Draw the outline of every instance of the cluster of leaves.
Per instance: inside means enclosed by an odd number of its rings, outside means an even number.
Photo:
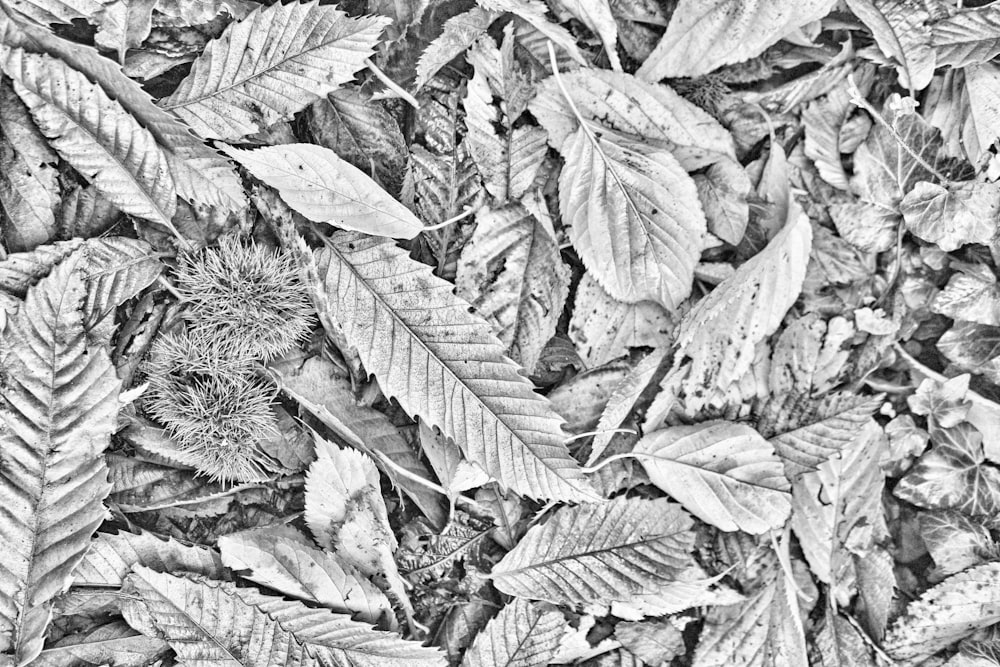
[[[1000,207],[1000,5],[939,0],[447,0],[258,3],[251,0],[0,0],[0,664],[33,665],[750,665],[754,666],[1000,665],[1000,289],[997,285]]]

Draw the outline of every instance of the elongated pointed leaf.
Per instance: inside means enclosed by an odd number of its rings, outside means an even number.
[[[620,497],[606,503],[563,507],[545,524],[532,527],[517,545],[493,569],[492,576],[495,587],[507,594],[574,606],[595,603],[603,605],[632,600],[635,596],[653,592],[672,583],[680,572],[693,563],[689,554],[694,542],[691,517],[678,506],[664,499],[648,500]]]
[[[1000,563],[990,562],[969,569],[946,579],[926,592],[907,607],[906,614],[896,619],[889,631],[883,645],[887,653],[894,659],[918,662],[977,630],[1000,622]]]
[[[107,198],[126,213],[169,227],[176,208],[176,193],[166,156],[150,133],[98,86],[60,60],[46,55],[28,53],[20,49],[12,49],[3,64],[4,71],[14,79],[15,89],[27,105],[40,129],[51,141],[53,148]]]
[[[310,608],[301,603],[261,594],[250,588],[237,588],[234,584],[197,577],[181,577],[138,566],[126,581],[123,614],[131,626],[146,635],[166,639],[182,662],[203,665],[242,665],[250,667],[330,665],[336,667],[429,667],[446,665],[442,653],[402,639],[393,633],[375,631],[368,626],[327,610]]]
[[[654,300],[669,309],[676,309],[690,293],[695,265],[700,255],[707,225],[698,197],[696,185],[667,150],[648,148],[638,143],[623,139],[612,141],[598,137],[590,129],[580,128],[565,143],[562,150],[565,163],[559,180],[560,208],[564,223],[570,224],[570,236],[584,263],[597,280],[613,297],[628,302]]]
[[[88,548],[91,536],[107,514],[102,503],[110,491],[103,451],[108,445],[118,407],[119,382],[105,347],[89,340],[84,328],[82,308],[88,289],[72,257],[28,292],[23,306],[10,321],[0,343],[3,354],[0,369],[5,384],[0,406],[0,449],[4,453],[0,468],[0,621],[0,651],[19,665],[28,664],[39,654],[50,615],[52,598],[68,588],[72,571]]]
[[[471,461],[480,465],[504,486],[529,497],[584,501],[591,496],[578,465],[565,447],[560,418],[503,354],[503,346],[491,332],[488,323],[469,311],[470,305],[452,294],[452,285],[434,276],[428,266],[416,262],[390,241],[355,233],[337,232],[317,259],[330,301],[330,315],[341,324],[348,342],[356,348],[366,369],[376,377],[385,395],[396,399],[408,413],[440,429],[457,443]]]
[[[477,226],[471,241],[464,247],[457,270],[456,293],[475,305],[479,314],[496,323],[499,337],[508,348],[513,359],[529,370],[534,368],[545,345],[554,333],[569,291],[570,274],[560,256],[557,242],[545,226],[520,205],[494,210],[487,210],[477,215]]]
[[[561,613],[557,611],[540,611],[525,599],[516,599],[501,610],[498,616],[490,621],[477,636],[465,655],[462,667],[545,667],[555,655],[561,637],[567,625]]]
[[[250,151],[223,146],[223,150],[246,168],[255,176],[278,190],[283,200],[292,208],[311,220],[328,223],[342,228],[376,235],[410,239],[419,234],[424,227],[417,217],[363,172],[339,157],[330,149],[315,145],[302,143],[268,147]]]
[[[667,77],[692,77],[706,74],[722,65],[740,62],[755,57],[787,34],[811,21],[819,19],[826,15],[835,3],[831,0],[801,0],[795,3],[784,0],[681,0],[674,11],[666,32],[659,43],[637,72],[639,77],[652,82]]]
[[[791,507],[788,481],[784,478],[783,467],[772,446],[750,427],[732,422],[707,422],[702,424],[669,428],[646,435],[636,446],[634,450],[654,483],[683,504],[685,508],[706,522],[726,531],[740,530],[756,534],[781,526],[788,517]]]
[[[256,10],[241,21],[231,24],[217,40],[209,43],[186,77],[171,96],[161,101],[161,106],[174,112],[203,137],[233,140],[260,130],[299,111],[351,79],[364,65],[388,20],[383,17],[351,18],[333,6],[321,6],[317,2],[278,4]]]

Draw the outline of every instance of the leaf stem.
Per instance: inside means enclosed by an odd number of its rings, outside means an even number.
[[[461,213],[435,225],[425,226],[422,231],[435,231],[441,229],[464,219],[475,213],[479,209],[469,206]]]
[[[873,118],[877,122],[885,128],[899,145],[906,152],[918,163],[945,185],[951,185],[952,181],[940,172],[915,151],[880,113],[864,98],[853,77],[853,73],[848,73],[847,82],[852,103],[868,112]]]
[[[459,494],[454,496],[441,486],[406,469],[395,462],[382,451],[371,449],[370,451],[387,467],[392,469],[395,473],[444,496],[450,500],[454,499],[455,505],[462,505],[481,516],[488,516],[489,514],[486,509],[476,501]]]
[[[389,78],[369,57],[364,61],[369,70],[389,89],[415,109],[419,109],[419,102],[408,92]]]

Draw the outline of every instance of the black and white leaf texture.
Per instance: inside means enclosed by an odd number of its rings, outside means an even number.
[[[129,597],[123,604],[123,614],[130,625],[144,634],[166,640],[182,662],[209,665],[240,665],[265,667],[276,664],[292,666],[328,665],[358,667],[421,665],[442,667],[446,664],[442,653],[404,640],[392,633],[376,631],[369,626],[323,609],[313,609],[299,602],[262,594],[251,588],[237,588],[234,584],[200,577],[159,573],[138,565],[127,579],[124,589]]]
[[[788,3],[781,0],[681,0],[672,16],[666,32],[659,43],[637,72],[637,76],[648,81],[655,81],[665,78],[692,77],[706,74],[723,65],[740,62],[755,57],[787,34],[808,23],[826,15],[834,4],[831,0],[806,0],[796,3]]]
[[[21,252],[30,250],[51,240],[57,232],[56,212],[59,202],[56,166],[57,156],[38,129],[31,117],[28,109],[15,93],[9,81],[5,80],[0,83],[0,161],[5,167],[0,174],[0,223],[8,252]]]
[[[47,55],[28,53],[20,49],[11,49],[2,68],[14,80],[15,89],[29,108],[42,133],[49,138],[54,149],[106,197],[125,212],[169,228],[176,209],[177,195],[167,158],[150,132],[99,87],[62,61]]]
[[[753,534],[759,534],[783,525],[791,510],[789,487],[782,465],[771,445],[749,426],[719,421],[664,429],[645,436],[633,449],[653,482],[698,518],[725,531],[741,530]]]
[[[497,325],[497,336],[506,345],[511,357],[529,371],[535,367],[545,345],[554,333],[569,291],[570,274],[560,256],[550,219],[540,221],[521,205],[516,205],[498,209],[483,209],[477,215],[477,226],[472,238],[462,251],[456,275],[456,294],[473,304],[479,314]]]
[[[337,232],[317,257],[328,294],[331,315],[340,322],[349,343],[356,348],[367,371],[376,376],[385,395],[395,398],[408,413],[437,428],[456,442],[471,461],[478,464],[504,486],[529,497],[582,501],[593,498],[577,464],[563,444],[562,420],[503,353],[504,349],[485,320],[469,312],[469,305],[452,294],[452,285],[432,275],[429,267],[415,262],[392,243],[356,233]]]
[[[287,118],[350,80],[372,54],[380,34],[388,21],[384,18],[370,17],[354,19],[332,6],[322,6],[317,2],[296,2],[260,8],[241,21],[231,24],[218,40],[210,42],[176,91],[160,103],[162,107],[173,112],[203,137],[235,140]]]
[[[461,667],[543,667],[549,664],[556,652],[561,638],[567,627],[566,621],[558,611],[542,611],[526,599],[516,598],[499,612],[477,636],[465,654]]]
[[[673,583],[681,572],[693,564],[690,552],[693,545],[692,519],[679,506],[664,499],[652,500],[620,497],[605,503],[562,507],[545,524],[533,526],[516,546],[494,567],[491,575],[495,586],[502,592],[519,597],[578,607],[593,605],[606,606],[616,602],[627,602],[643,594],[650,594]]]
[[[779,570],[775,576],[738,607],[737,613],[724,615],[720,620],[712,619],[701,635],[693,663],[697,667],[727,667],[731,665],[745,665],[749,667],[805,667],[810,664],[807,658],[805,639],[794,582],[789,582]]]
[[[997,623],[1000,619],[1000,563],[992,562],[971,568],[949,578],[927,591],[907,607],[906,614],[895,621],[887,634],[884,645],[886,651],[893,659],[917,661],[929,657],[941,649],[969,635],[976,630]]]
[[[938,66],[949,66],[957,68],[988,62],[1000,53],[1000,8],[991,5],[969,8],[936,22],[932,26],[932,44]]]
[[[675,368],[680,368],[690,359],[690,368],[682,382],[690,408],[695,409],[708,402],[712,388],[723,390],[738,381],[750,368],[755,356],[757,343],[777,329],[788,310],[795,302],[801,289],[811,248],[812,230],[809,220],[793,202],[789,221],[764,249],[737,269],[735,273],[697,303],[682,320],[676,331]]]
[[[107,514],[102,502],[110,491],[104,454],[114,427],[120,385],[106,347],[107,341],[90,339],[85,329],[83,307],[88,294],[84,276],[72,256],[27,293],[24,304],[3,332],[2,367],[6,385],[0,410],[0,443],[5,454],[0,469],[0,512],[0,542],[4,555],[0,568],[0,651],[12,665],[28,665],[39,654],[50,617],[52,599],[69,587],[72,572],[87,550],[91,537]]]
[[[627,302],[654,301],[674,311],[691,292],[695,265],[700,253],[707,227],[695,184],[669,151],[626,140],[614,141],[600,137],[590,128],[580,127],[562,146],[564,164],[559,183],[561,216],[570,227],[570,236],[584,263],[602,286],[614,297]]]

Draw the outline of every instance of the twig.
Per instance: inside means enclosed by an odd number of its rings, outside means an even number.
[[[393,461],[383,452],[372,449],[371,452],[387,467],[391,469],[397,474],[438,493],[444,496],[450,500],[453,498],[456,505],[463,505],[468,509],[479,515],[487,515],[489,514],[485,508],[476,501],[461,495],[454,495],[450,494],[441,486],[431,481],[421,477],[408,470]]]
[[[566,438],[565,442],[567,443],[590,436],[595,436],[599,434],[610,433],[622,433],[632,435],[638,435],[637,431],[633,429],[621,428],[616,428],[604,430],[592,431],[580,433]]]
[[[177,302],[182,302],[186,299],[178,292],[176,288],[172,285],[160,274],[157,278],[157,282],[161,287],[167,291],[179,301]]]
[[[420,231],[435,231],[441,229],[464,219],[475,213],[478,209],[472,207],[468,207],[461,213],[435,225],[426,226]]]
[[[419,102],[408,92],[389,78],[369,57],[364,61],[368,68],[386,87],[394,92],[398,96],[409,104],[415,109],[419,109]]]
[[[948,382],[948,378],[926,367],[906,352],[904,348],[898,343],[894,343],[893,348],[896,352],[912,369],[925,376],[938,382],[943,383]],[[966,398],[971,402],[994,412],[1000,414],[1000,405],[970,389],[966,391]]]
[[[945,185],[949,185],[953,182],[941,173],[916,152],[912,148],[872,105],[863,97],[851,72],[847,77],[847,81],[852,103],[868,112],[872,118],[886,129],[900,146],[906,152],[916,161]]]
[[[843,616],[848,622],[856,630],[863,641],[887,664],[891,666],[897,664],[869,635],[855,618],[851,615],[845,612]]]

